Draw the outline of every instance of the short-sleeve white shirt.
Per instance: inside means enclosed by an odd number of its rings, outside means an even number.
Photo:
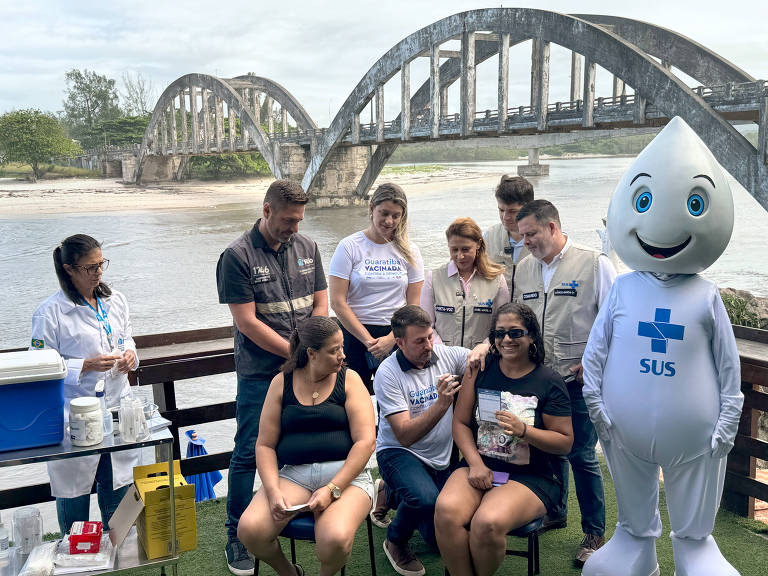
[[[410,249],[415,263],[411,265],[392,243],[378,244],[370,240],[361,230],[341,240],[331,259],[329,275],[348,280],[347,303],[359,321],[364,324],[379,325],[389,325],[393,313],[406,304],[406,291],[409,284],[424,281],[424,275],[422,257],[417,247],[411,242]]]
[[[464,347],[435,345],[433,349],[435,360],[422,370],[412,367],[406,371],[402,370],[397,351],[386,358],[379,367],[374,378],[374,390],[379,407],[380,418],[376,452],[386,449],[395,448],[407,450],[433,469],[443,470],[449,465],[452,447],[452,423],[453,411],[450,407],[435,426],[420,439],[408,447],[404,447],[397,439],[386,417],[406,410],[413,419],[428,410],[437,400],[437,379],[444,374],[462,374],[465,370],[469,350]]]

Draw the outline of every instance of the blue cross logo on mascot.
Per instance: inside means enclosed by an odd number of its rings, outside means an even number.
[[[607,221],[607,236],[619,257],[634,271],[617,278],[592,328],[584,356],[584,397],[605,453],[614,482],[619,515],[614,537],[588,559],[581,574],[588,576],[659,576],[655,542],[663,530],[658,509],[659,469],[663,470],[676,576],[733,576],[738,574],[721,553],[711,535],[723,488],[727,455],[734,443],[743,402],[740,386],[740,363],[733,332],[717,287],[699,275],[721,255],[729,242],[734,222],[732,197],[726,176],[705,144],[681,118],[675,117],[643,151],[621,179],[611,199]]]

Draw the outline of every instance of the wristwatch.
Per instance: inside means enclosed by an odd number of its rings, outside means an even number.
[[[333,500],[338,500],[341,496],[341,489],[332,482],[330,482],[326,485],[329,489]]]

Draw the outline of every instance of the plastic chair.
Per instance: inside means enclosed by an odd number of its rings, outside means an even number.
[[[315,542],[315,536],[314,532],[315,526],[314,516],[311,512],[298,515],[290,521],[279,535],[290,540],[291,563],[296,563],[296,556],[295,541],[299,540]],[[376,576],[376,571],[372,531],[372,525],[369,515],[365,516],[368,538],[368,542],[371,570],[371,575]],[[259,575],[259,566],[260,562],[256,558],[254,572],[255,576]],[[342,566],[341,575],[345,576],[345,567]]]
[[[540,573],[539,562],[539,532],[544,518],[542,517],[532,521],[525,525],[512,530],[506,535],[522,538],[527,538],[527,550],[518,550],[506,548],[506,556],[515,556],[527,558],[528,562],[528,576],[533,576]],[[445,576],[449,576],[449,572],[447,568],[445,570]]]

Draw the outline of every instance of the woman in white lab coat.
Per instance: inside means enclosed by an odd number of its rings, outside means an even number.
[[[83,396],[95,396],[95,385],[100,379],[105,379],[105,400],[108,407],[119,405],[120,398],[129,392],[128,371],[137,369],[138,361],[132,333],[127,302],[123,294],[111,289],[100,280],[110,261],[103,258],[100,244],[90,236],[79,234],[65,239],[53,254],[56,272],[61,289],[43,302],[33,314],[31,349],[55,348],[65,360],[68,372],[64,383],[65,421],[68,421],[69,403],[72,398]],[[132,480],[132,468],[141,463],[139,450],[133,450],[50,462],[48,466],[52,495],[56,497],[58,521],[63,535],[68,532],[72,522],[89,519],[90,492],[95,478],[101,517],[105,528]]]

